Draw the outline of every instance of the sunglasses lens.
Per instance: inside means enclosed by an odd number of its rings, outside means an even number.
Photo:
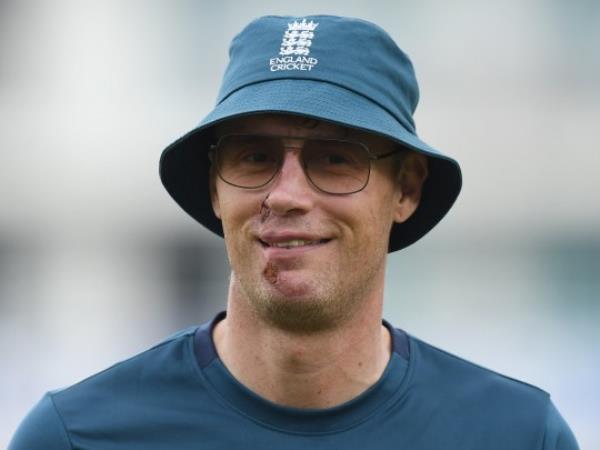
[[[293,148],[301,148],[301,156],[306,175],[314,186],[325,192],[335,194],[346,194],[359,191],[365,187],[369,179],[370,162],[367,149],[361,144],[356,142],[333,139],[286,138],[271,136],[241,135],[226,135],[219,140],[216,149],[216,164],[219,175],[224,181],[232,185],[244,188],[257,188],[265,185],[274,177],[280,168],[286,148],[291,146],[288,142],[293,141]]]
[[[216,155],[217,170],[222,179],[230,184],[245,188],[256,188],[264,185],[269,182],[279,169],[282,156],[282,150],[278,139],[263,136],[241,135],[230,135],[222,137],[218,144]]]
[[[303,151],[306,173],[314,185],[323,191],[335,194],[343,194],[355,192],[363,189],[368,180],[370,163],[367,150],[360,144],[353,141],[329,140],[312,140],[307,142]]]

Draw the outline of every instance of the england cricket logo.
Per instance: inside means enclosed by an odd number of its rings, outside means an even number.
[[[311,71],[318,62],[317,58],[309,57],[311,44],[318,24],[312,21],[308,22],[303,18],[301,22],[295,21],[288,24],[287,30],[285,30],[282,40],[279,53],[279,57],[269,59],[271,71],[292,70]]]

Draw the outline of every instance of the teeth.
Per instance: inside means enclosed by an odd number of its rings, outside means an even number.
[[[281,248],[290,248],[308,245],[313,245],[319,243],[319,241],[294,240],[289,241],[276,243],[272,243],[271,246]]]

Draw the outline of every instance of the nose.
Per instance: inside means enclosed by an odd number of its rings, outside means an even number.
[[[269,194],[264,204],[274,213],[280,215],[284,215],[292,213],[303,213],[313,208],[315,192],[304,172],[300,155],[300,149],[294,148],[284,152],[282,165],[279,172],[269,187]]]

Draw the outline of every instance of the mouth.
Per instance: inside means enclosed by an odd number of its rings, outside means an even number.
[[[292,239],[283,241],[269,242],[259,239],[260,244],[265,248],[293,249],[300,248],[312,247],[325,244],[331,240],[331,239],[306,240],[302,239]]]

